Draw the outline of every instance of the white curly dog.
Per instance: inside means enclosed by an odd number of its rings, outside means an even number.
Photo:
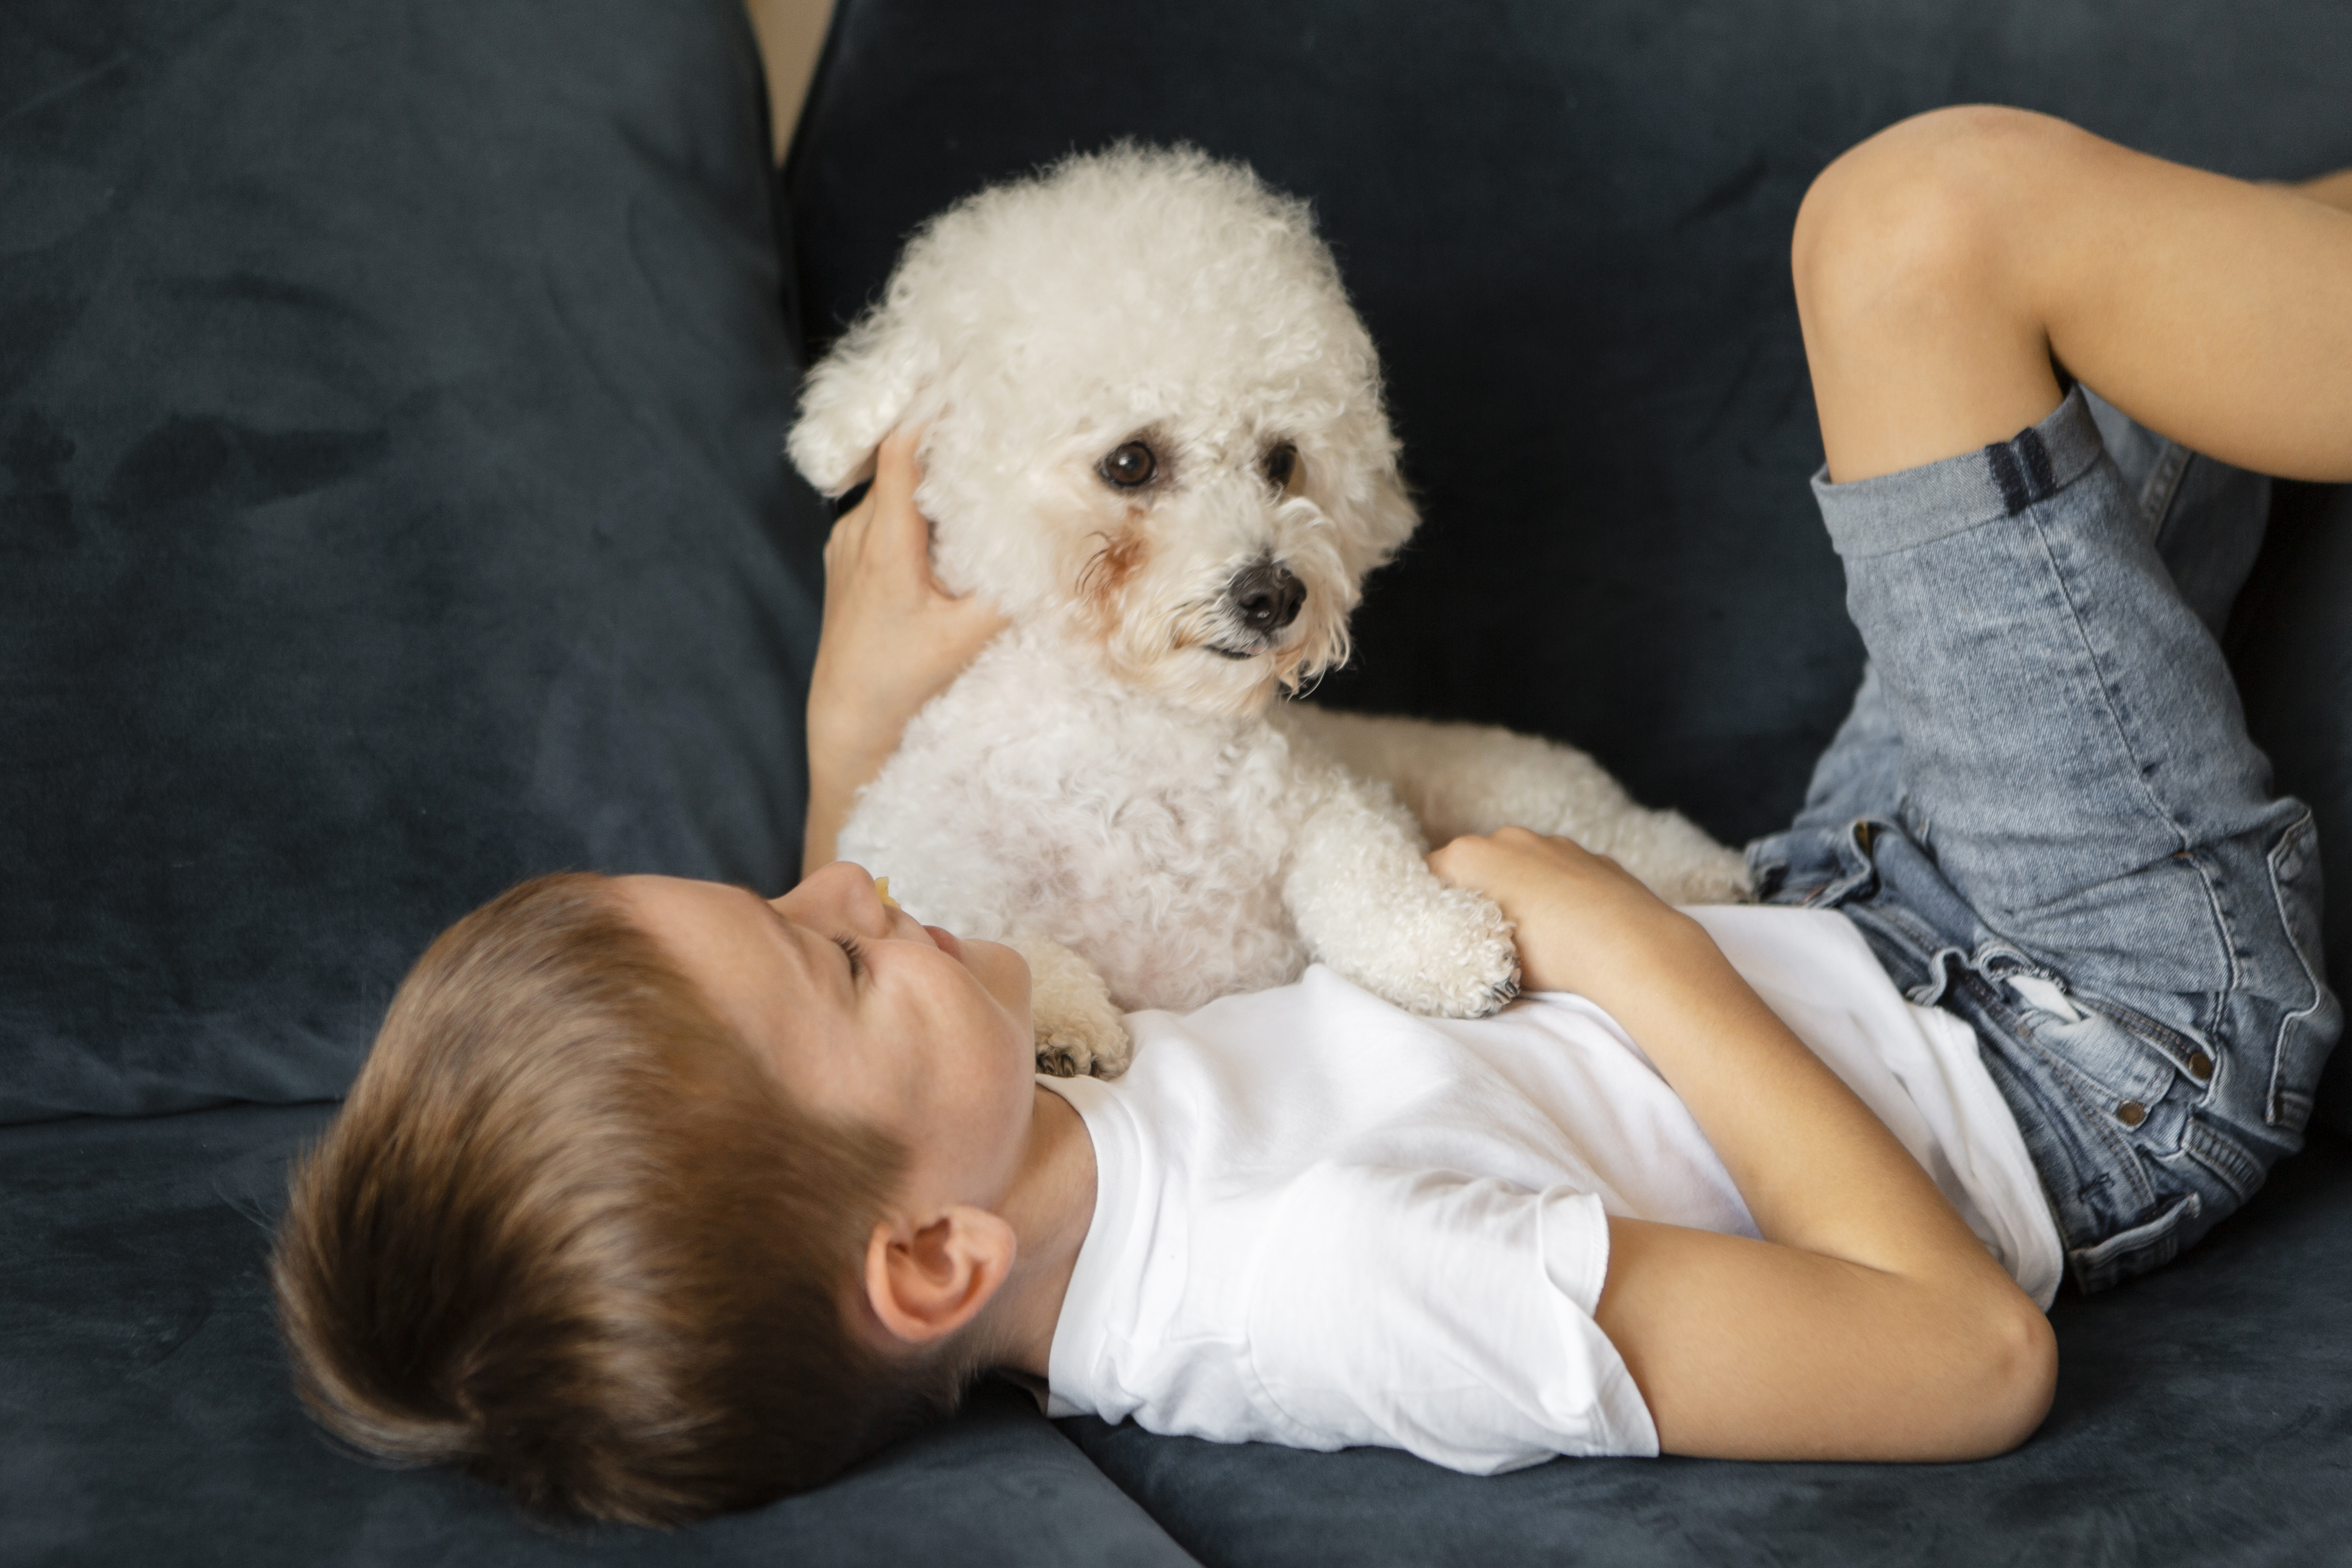
[[[1119,146],[973,195],[930,220],[909,242],[882,298],[810,374],[788,451],[816,488],[837,497],[869,474],[879,441],[897,426],[921,426],[919,506],[933,525],[935,573],[950,590],[988,595],[1014,623],[916,718],[841,832],[839,852],[890,877],[895,896],[927,920],[1015,945],[1032,965],[1039,1061],[1048,1071],[1116,1076],[1132,1051],[1120,1010],[1192,1007],[1222,994],[1291,982],[1312,958],[1404,1008],[1453,1017],[1485,1015],[1517,994],[1511,929],[1491,901],[1441,883],[1423,864],[1427,844],[1514,823],[1576,837],[1678,902],[1737,898],[1746,888],[1740,860],[1675,813],[1643,810],[1582,752],[1496,728],[1350,715],[1278,700],[1345,658],[1361,580],[1402,546],[1419,519],[1400,476],[1374,350],[1304,205],[1201,153]]]

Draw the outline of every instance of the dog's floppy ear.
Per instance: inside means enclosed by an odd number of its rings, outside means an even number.
[[[1359,576],[1389,562],[1416,529],[1420,520],[1417,508],[1401,475],[1392,462],[1374,473],[1368,496],[1345,498],[1334,509],[1342,523],[1341,537],[1350,570]]]
[[[937,374],[937,349],[928,334],[916,329],[904,305],[893,299],[875,307],[855,322],[811,373],[803,384],[799,416],[787,438],[787,451],[796,468],[821,492],[836,498],[870,476],[877,446],[890,431],[908,421],[919,394]]]

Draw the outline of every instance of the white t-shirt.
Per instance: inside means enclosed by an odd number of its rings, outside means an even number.
[[[1049,1352],[1049,1409],[1221,1441],[1263,1440],[1303,1448],[1391,1446],[1465,1473],[1498,1473],[1563,1455],[1655,1455],[1656,1429],[1622,1360],[1592,1319],[1607,1268],[1609,1214],[1756,1236],[1747,1207],[1687,1110],[1611,1017],[1580,996],[1534,995],[1483,1021],[1434,1020],[1401,1012],[1318,965],[1292,986],[1222,999],[1188,1015],[1132,1014],[1136,1063],[1119,1081],[1040,1079],[1082,1114],[1097,1155],[1097,1201]],[[1959,1019],[1906,1002],[1846,919],[1828,911],[1730,906],[1691,910],[1759,994],[1892,1129],[2025,1290],[2046,1308],[2062,1274],[2059,1237],[2020,1133]]]

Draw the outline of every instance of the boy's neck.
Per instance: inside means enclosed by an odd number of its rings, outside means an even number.
[[[1047,1375],[1051,1344],[1077,1258],[1092,1220],[1097,1193],[1097,1168],[1092,1140],[1076,1110],[1058,1094],[1039,1086],[1024,1154],[1000,1211],[1019,1240],[1016,1263],[989,1310],[995,1320],[989,1337],[1001,1346],[1000,1364],[1043,1379]]]

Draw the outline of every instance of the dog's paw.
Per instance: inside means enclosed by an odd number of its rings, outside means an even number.
[[[1134,1049],[1121,1011],[1113,1003],[1103,977],[1077,952],[1034,931],[1016,932],[1012,943],[1029,963],[1032,979],[1031,997],[1038,1070],[1057,1077],[1094,1076],[1109,1079],[1125,1071]]]
[[[1431,1004],[1414,1010],[1440,1016],[1466,1018],[1486,1016],[1507,1005],[1521,993],[1521,974],[1516,945],[1507,933],[1498,938],[1480,938],[1454,961],[1423,977],[1432,987]]]
[[[1410,1011],[1432,1016],[1462,1018],[1486,1016],[1519,995],[1521,973],[1512,930],[1495,903],[1465,889],[1445,889],[1440,923],[1447,928],[1433,941],[1419,946],[1409,972],[1395,977],[1393,984],[1371,987]]]
[[[1123,1018],[1114,1010],[1097,1016],[1038,1016],[1035,1027],[1036,1058],[1039,1070],[1055,1077],[1092,1076],[1110,1079],[1124,1072],[1133,1058],[1133,1043]]]

